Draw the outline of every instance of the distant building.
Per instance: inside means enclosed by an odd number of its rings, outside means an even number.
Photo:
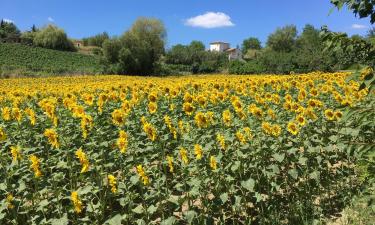
[[[230,44],[226,42],[218,41],[210,43],[210,51],[223,52],[229,53],[228,54],[228,58],[229,60],[233,60],[242,59],[242,54],[241,50],[237,47],[238,48],[230,48]]]
[[[219,42],[214,42],[210,43],[210,51],[224,52],[226,50],[230,48],[230,44],[225,42],[223,42],[217,41]]]
[[[228,53],[228,56],[229,60],[233,60],[242,59],[242,53],[240,49],[238,48],[230,48],[224,51]]]
[[[78,40],[74,40],[73,43],[75,47],[79,48],[83,46],[83,41]]]

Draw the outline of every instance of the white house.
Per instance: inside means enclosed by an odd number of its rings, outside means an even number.
[[[218,41],[216,42],[214,42],[210,43],[210,51],[224,52],[226,50],[230,48],[230,47],[229,43]]]
[[[217,41],[218,42],[214,42],[210,43],[210,51],[223,52],[229,53],[228,54],[228,59],[231,60],[242,59],[242,54],[241,50],[237,47],[238,48],[230,48],[230,44],[225,42]]]

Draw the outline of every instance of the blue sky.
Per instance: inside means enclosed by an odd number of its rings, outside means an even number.
[[[220,40],[230,42],[233,46],[241,44],[243,39],[252,36],[257,37],[264,43],[269,35],[277,28],[289,24],[296,24],[300,32],[305,24],[309,23],[319,28],[323,25],[328,25],[331,30],[364,35],[370,27],[369,19],[359,19],[346,9],[339,11],[335,10],[329,15],[332,6],[328,0],[200,0],[109,0],[103,1],[91,0],[0,0],[0,18],[14,21],[21,30],[27,30],[34,24],[41,26],[52,23],[64,28],[71,38],[81,38],[105,31],[112,35],[120,35],[129,28],[136,18],[142,16],[160,18],[164,23],[168,31],[167,45],[171,46],[178,43],[187,44],[194,40],[202,40],[207,46],[210,41]]]

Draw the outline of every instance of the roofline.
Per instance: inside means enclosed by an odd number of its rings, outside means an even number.
[[[209,44],[230,44],[228,42],[218,41],[214,41],[216,42],[212,42]]]

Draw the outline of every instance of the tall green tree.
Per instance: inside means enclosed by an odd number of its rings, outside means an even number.
[[[256,50],[260,50],[262,48],[261,43],[259,39],[255,37],[251,37],[244,40],[241,47],[243,54],[245,54],[247,53],[249,49]]]
[[[52,25],[51,24],[43,28],[38,32],[36,34],[34,38],[34,45],[45,48],[58,50],[67,51],[74,51],[76,50],[72,42],[68,39],[67,35],[64,30],[57,27],[58,26]]]
[[[142,17],[142,18],[137,19],[130,29],[123,34],[117,41],[106,41],[103,46],[104,58],[109,67],[114,69],[113,73],[143,75],[149,75],[153,73],[161,56],[164,54],[165,50],[166,30],[163,23],[160,20],[151,18],[146,18]]]
[[[268,47],[275,51],[280,52],[291,52],[295,46],[295,44],[297,36],[297,29],[295,25],[288,25],[286,26],[281,28],[277,28],[277,30],[273,33],[269,35],[267,42],[267,47]]]
[[[205,51],[205,44],[204,46],[203,42],[194,40],[194,41],[191,42],[189,46],[189,48],[193,51]]]
[[[18,41],[19,38],[21,34],[20,30],[17,27],[13,22],[9,22],[2,20],[0,22],[0,39],[1,39],[8,42]]]
[[[102,32],[104,33],[100,33],[91,37],[85,38],[83,38],[83,42],[85,46],[91,46],[102,47],[103,43],[110,38],[107,32]]]

